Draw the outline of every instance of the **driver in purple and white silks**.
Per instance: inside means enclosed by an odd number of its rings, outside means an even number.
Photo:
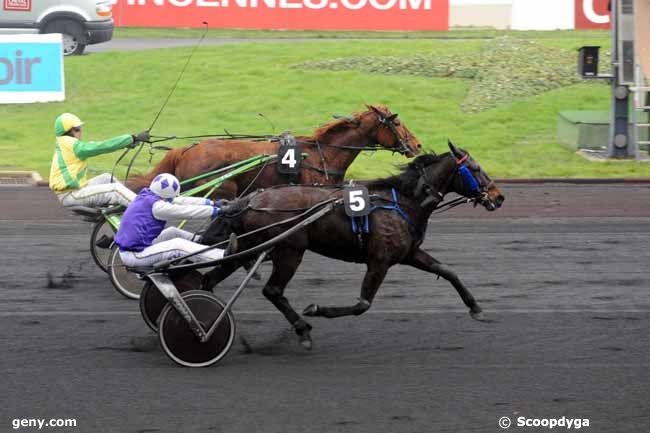
[[[144,188],[129,205],[122,218],[119,229],[115,237],[115,242],[119,247],[119,252],[123,263],[129,267],[146,267],[165,260],[175,259],[205,249],[205,245],[194,242],[199,237],[193,233],[173,227],[165,228],[166,222],[170,220],[215,218],[219,213],[220,208],[210,199],[180,196],[180,183],[176,177],[166,172],[157,176],[152,182],[149,188]],[[236,248],[236,237],[233,233],[227,250],[211,249],[191,257],[189,261],[198,262],[216,260],[233,253]]]

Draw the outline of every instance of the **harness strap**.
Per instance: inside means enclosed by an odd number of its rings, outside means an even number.
[[[270,159],[266,160],[262,166],[258,171],[253,179],[246,187],[237,197],[237,199],[239,199],[245,195],[259,178],[266,167],[268,166]]]
[[[311,146],[316,146],[329,147],[339,149],[358,151],[376,151],[385,150],[394,152],[397,151],[396,149],[388,148],[379,145],[363,146],[359,147],[342,145],[336,145],[327,143],[323,143],[301,140],[296,140],[297,143],[306,145]]]
[[[305,162],[302,162],[302,166],[303,166],[307,168],[318,172],[323,174],[327,176],[344,176],[345,174],[346,173],[340,170],[327,169],[323,169],[319,167],[317,167]]]
[[[371,212],[377,209],[382,209],[391,210],[397,212],[408,224],[417,229],[416,225],[412,221],[410,218],[399,205],[398,200],[397,192],[395,188],[392,188],[392,192],[393,204],[389,205],[374,206],[371,208]]]
[[[456,161],[456,164],[459,165],[463,164],[467,159],[468,159],[469,155],[467,152],[462,158]]]
[[[366,215],[362,217],[358,217],[361,219],[362,227],[359,226],[357,222],[357,217],[351,217],[351,220],[352,232],[356,234],[360,234],[362,232],[368,234],[370,233],[369,222],[369,215]]]
[[[322,170],[324,171],[326,178],[326,180],[329,180],[328,167],[320,144],[317,140],[316,143],[317,149],[323,168]]]
[[[453,200],[446,202],[442,203],[431,215],[442,213],[450,210],[455,207],[469,203],[475,201],[475,199],[469,199],[464,197],[460,197]]]
[[[395,188],[391,189],[393,203],[386,205],[375,205],[371,207],[369,214],[363,217],[363,227],[359,227],[356,217],[351,217],[352,232],[358,234],[362,231],[367,234],[370,233],[369,220],[369,215],[376,210],[381,209],[394,211],[416,231],[418,237],[422,238],[422,232],[415,224],[401,207],[399,206],[397,192]]]
[[[174,149],[174,148],[169,146],[155,145],[151,144],[153,145],[150,145],[150,151],[159,150],[169,151]]]

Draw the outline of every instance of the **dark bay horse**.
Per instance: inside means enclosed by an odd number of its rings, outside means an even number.
[[[349,306],[323,306],[312,304],[303,311],[303,315],[332,318],[350,315],[359,315],[368,310],[390,267],[397,264],[408,265],[441,276],[452,284],[475,319],[482,320],[482,311],[472,295],[452,270],[420,249],[429,217],[447,194],[453,192],[471,199],[491,211],[500,207],[504,200],[500,190],[468,153],[449,143],[451,152],[438,156],[429,154],[418,157],[395,176],[363,183],[380,204],[389,208],[379,208],[369,215],[369,231],[361,236],[352,232],[350,219],[341,205],[323,217],[275,246],[269,254],[274,268],[262,292],[285,316],[295,329],[303,346],[311,348],[310,325],[292,307],[284,294],[284,289],[294,275],[306,250],[336,259],[367,264],[367,270],[362,284],[359,303]],[[292,215],[288,210],[295,209],[295,214],[331,198],[340,198],[343,194],[341,187],[285,186],[258,191],[239,201],[241,210],[230,220],[232,231],[242,234],[282,220]],[[287,229],[286,225],[277,227],[240,239],[240,250],[260,244]],[[204,277],[203,288],[209,289],[232,273],[237,265],[225,266],[214,268]],[[209,245],[212,241],[214,223],[204,235],[204,242]]]
[[[412,157],[421,152],[421,143],[399,119],[387,107],[376,105],[369,105],[366,111],[354,114],[351,118],[338,119],[319,128],[310,136],[299,136],[295,138],[302,148],[301,152],[308,153],[307,159],[303,160],[300,174],[290,179],[278,173],[274,163],[266,167],[260,172],[255,169],[237,176],[224,183],[214,196],[221,198],[234,198],[243,192],[280,184],[337,184],[342,182],[347,169],[362,150],[383,148]],[[278,152],[278,142],[241,140],[207,139],[195,145],[171,150],[150,173],[133,177],[126,185],[136,192],[149,185],[152,179],[160,173],[170,173],[183,180],[262,154],[272,155]],[[207,182],[209,178],[197,182],[197,185]]]

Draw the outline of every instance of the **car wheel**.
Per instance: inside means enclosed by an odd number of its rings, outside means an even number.
[[[61,33],[63,41],[63,52],[65,56],[74,55],[79,55],[84,52],[86,45],[86,38],[84,34],[83,27],[77,22],[73,20],[54,20],[46,25],[42,33]]]

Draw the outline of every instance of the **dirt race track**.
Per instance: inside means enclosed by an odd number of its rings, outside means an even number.
[[[107,277],[93,265],[88,251],[89,225],[62,211],[47,188],[0,188],[0,237],[3,249],[0,264],[0,348],[0,391],[0,432],[33,432],[37,429],[12,429],[13,418],[76,418],[78,427],[42,429],[54,432],[203,432],[344,433],[367,432],[499,432],[498,420],[507,415],[514,422],[508,431],[537,432],[551,429],[516,426],[518,417],[590,419],[580,432],[639,433],[650,432],[650,276],[649,272],[650,189],[643,185],[507,185],[505,208],[493,213],[467,207],[432,218],[424,248],[457,271],[483,307],[491,322],[473,322],[451,285],[413,268],[393,267],[371,310],[365,316],[333,320],[312,319],[314,351],[304,352],[281,315],[262,297],[260,281],[252,284],[235,306],[239,337],[231,352],[217,365],[204,369],[184,369],[169,361],[139,316],[138,303],[121,298],[111,287]],[[308,255],[285,294],[299,311],[309,303],[348,304],[356,301],[364,267]],[[243,274],[237,273],[216,290],[226,298]]]

